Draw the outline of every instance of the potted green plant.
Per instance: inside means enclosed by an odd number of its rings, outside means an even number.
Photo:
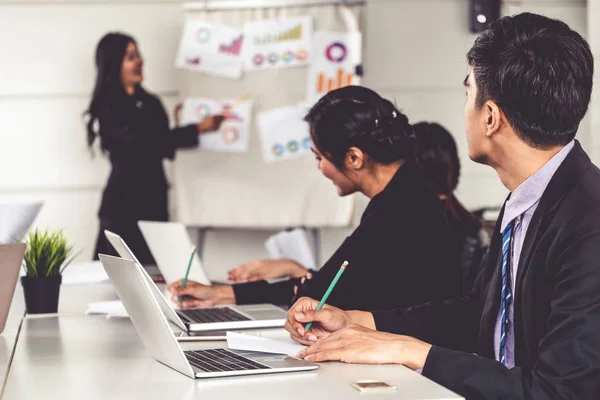
[[[67,259],[72,255],[73,248],[68,243],[62,230],[54,231],[46,230],[42,232],[36,229],[28,234],[28,244],[24,258],[24,264],[26,275],[20,278],[23,286],[27,313],[31,314],[50,313],[56,313],[58,308],[58,302],[63,269],[71,262]]]

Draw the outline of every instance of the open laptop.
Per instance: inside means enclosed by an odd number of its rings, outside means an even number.
[[[235,305],[204,308],[175,310],[171,307],[154,282],[141,265],[131,250],[120,236],[110,231],[105,231],[105,235],[120,256],[127,260],[134,261],[140,269],[140,274],[150,287],[165,316],[181,329],[191,331],[210,331],[244,329],[282,327],[285,323],[287,315],[283,309],[270,304],[245,305],[241,306]]]
[[[175,222],[138,221],[138,225],[154,259],[160,272],[168,284],[182,278],[185,272],[193,245],[186,228],[182,223]],[[194,254],[188,279],[202,283],[206,285],[211,285],[210,281],[202,264],[198,254]]]
[[[175,370],[191,378],[206,378],[313,370],[318,368],[317,364],[287,356],[266,353],[244,352],[225,349],[213,349],[193,351],[183,351],[174,337],[167,321],[151,289],[152,286],[143,275],[141,266],[132,261],[100,254],[100,259],[108,275],[115,286],[118,295],[126,309],[138,334],[142,340],[146,348],[154,359]]]
[[[12,244],[0,245],[0,334],[4,331],[11,304],[20,270],[23,260],[26,247],[26,243],[16,243]]]

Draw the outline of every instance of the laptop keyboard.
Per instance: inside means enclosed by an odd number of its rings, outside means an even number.
[[[183,352],[192,366],[204,372],[218,372],[273,369],[270,367],[241,356],[225,349],[210,349],[212,350],[189,351]]]
[[[187,317],[191,320],[197,323],[213,323],[224,322],[247,321],[250,319],[239,313],[229,308],[225,307],[223,308],[200,309],[180,310],[179,312]]]

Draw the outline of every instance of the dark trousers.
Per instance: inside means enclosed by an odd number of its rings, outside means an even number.
[[[115,256],[119,256],[104,234],[104,230],[108,230],[119,235],[131,250],[142,265],[146,266],[151,265],[157,265],[136,222],[117,222],[104,219],[100,219],[100,229],[97,240],[96,247],[94,254],[94,259],[99,259],[98,254],[105,254]]]

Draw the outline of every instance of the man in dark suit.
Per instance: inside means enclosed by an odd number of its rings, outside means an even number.
[[[487,257],[472,291],[461,298],[384,312],[343,312],[330,306],[315,312],[317,300],[301,298],[290,310],[286,327],[296,341],[313,345],[299,355],[313,361],[336,360],[354,363],[398,363],[423,372],[425,376],[470,399],[600,399],[600,170],[593,164],[574,137],[587,110],[592,90],[593,58],[586,41],[564,23],[533,14],[522,14],[497,21],[476,40],[467,57],[472,70],[465,81],[466,91],[465,120],[470,157],[495,169],[502,182],[511,192],[498,221]],[[307,333],[302,323],[317,321]]]

